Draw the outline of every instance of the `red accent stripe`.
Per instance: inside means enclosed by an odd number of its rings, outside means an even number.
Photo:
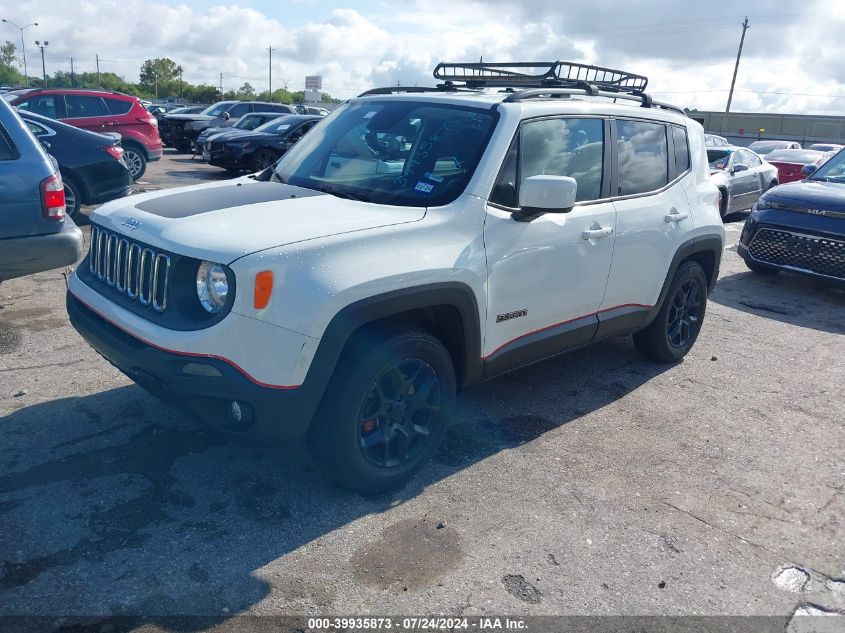
[[[491,357],[504,348],[526,337],[552,329],[572,322],[601,314],[610,311],[630,307],[651,309],[655,306],[635,303],[628,303],[600,310],[596,312],[566,320],[562,322],[556,323],[521,335],[504,343],[487,355],[482,357],[482,360],[486,360]]]
[[[256,379],[245,370],[233,361],[219,355],[187,352],[165,348],[146,340],[127,330],[123,327],[116,323],[74,294],[74,297],[78,300],[90,310],[112,325],[126,334],[147,345],[161,351],[181,356],[196,358],[205,358],[218,360],[224,362],[229,365],[240,373],[253,383],[259,386],[266,388],[284,390],[298,389],[302,385],[276,385],[262,382]]]

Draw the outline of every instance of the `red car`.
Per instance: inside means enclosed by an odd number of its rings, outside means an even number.
[[[805,177],[801,170],[806,164],[813,164],[818,166],[829,157],[830,153],[807,149],[779,149],[771,152],[766,155],[766,160],[777,168],[778,172],[778,180],[780,184],[796,181],[803,180]]]
[[[124,158],[134,181],[143,176],[148,161],[156,161],[162,157],[163,149],[156,118],[135,98],[121,93],[92,90],[62,89],[34,89],[26,92],[11,100],[11,104],[22,110],[36,113],[87,130],[100,133],[118,133],[122,138],[121,144],[124,150]]]

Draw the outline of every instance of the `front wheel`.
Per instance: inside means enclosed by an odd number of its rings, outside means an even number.
[[[679,267],[674,277],[658,314],[652,323],[645,329],[634,334],[634,343],[639,352],[647,358],[658,362],[671,363],[681,360],[690,350],[698,337],[705,316],[708,283],[702,267],[696,261],[686,261]]]
[[[438,339],[421,329],[407,328],[385,332],[372,330],[356,337],[341,359],[308,436],[309,444],[316,460],[324,464],[329,474],[339,485],[367,494],[377,493],[400,487],[426,464],[443,439],[455,403],[456,379],[450,355]]]
[[[256,172],[262,171],[275,163],[278,158],[277,154],[271,150],[267,149],[260,149],[256,151],[251,160],[252,170]]]

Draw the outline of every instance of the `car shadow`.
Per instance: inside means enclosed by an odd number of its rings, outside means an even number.
[[[845,305],[845,292],[825,281],[786,272],[770,275],[764,275],[750,271],[721,276],[709,300],[716,303],[752,314],[803,327],[834,333],[845,334],[845,321],[842,316]]]
[[[148,616],[166,628],[168,615],[200,615],[227,618],[247,610],[270,594],[283,604],[332,604],[329,590],[308,575],[296,576],[307,556],[307,546],[368,515],[384,514],[421,494],[425,489],[502,451],[524,446],[625,396],[670,367],[645,361],[636,354],[630,339],[614,339],[540,363],[461,393],[455,421],[431,464],[400,491],[368,498],[331,485],[300,444],[270,449],[208,431],[201,424],[131,385],[77,398],[65,398],[18,409],[0,421],[0,535],[0,615],[97,614],[109,616]],[[383,561],[369,565],[337,560],[337,567],[366,583],[366,574],[391,573]],[[431,549],[410,547],[399,558],[403,569],[429,569]],[[432,519],[396,537],[402,540],[447,538]],[[291,552],[299,563],[274,571],[272,584],[263,579],[260,570]],[[358,559],[366,561],[365,543],[350,543]]]

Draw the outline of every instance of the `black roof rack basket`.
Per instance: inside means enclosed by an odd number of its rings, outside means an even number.
[[[435,78],[453,85],[460,82],[469,88],[499,87],[508,88],[542,88],[557,87],[590,89],[594,86],[608,91],[631,93],[643,93],[649,81],[646,77],[620,70],[597,66],[561,61],[554,62],[462,63],[439,63],[433,73]],[[541,72],[528,72],[532,70]]]

